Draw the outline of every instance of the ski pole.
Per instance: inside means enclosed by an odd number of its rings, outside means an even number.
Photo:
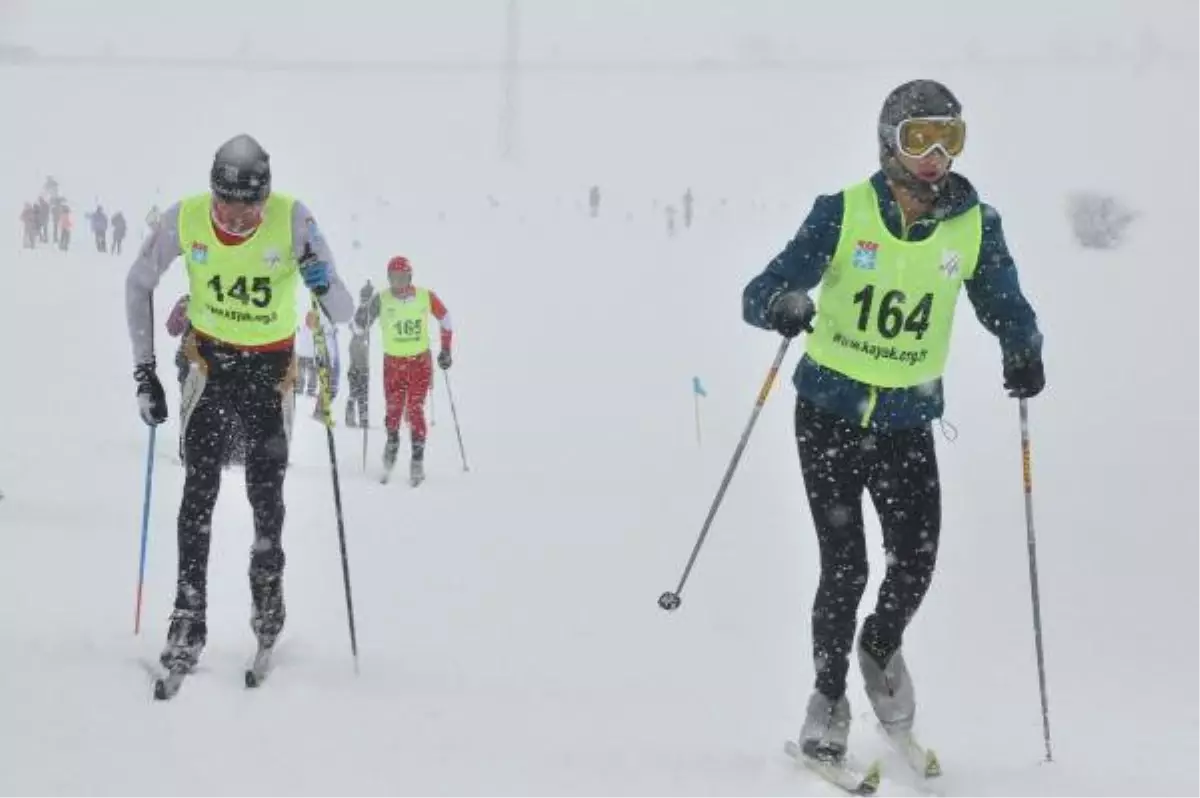
[[[742,435],[727,469],[675,591],[664,592],[658,599],[658,604],[664,611],[675,611],[681,604],[681,594],[695,562],[746,446],[757,419],[775,381],[778,371],[787,352],[791,339],[785,338],[781,344],[761,388],[746,428]]]
[[[363,422],[362,431],[362,469],[365,473],[367,469],[368,439],[368,428],[365,422]]]
[[[314,331],[314,340],[321,362],[318,369],[319,388],[321,396],[320,400],[324,408],[324,416],[331,469],[341,560],[351,648],[356,675],[359,669],[357,643],[345,531],[331,409],[330,391],[330,353],[322,324],[318,323]],[[312,298],[312,310],[317,311],[324,311],[314,294]]]
[[[151,502],[152,482],[156,436],[157,426],[150,426],[149,432],[145,474],[144,494],[140,543],[139,569],[135,603],[135,616],[134,635],[140,634],[140,618],[142,605],[148,538],[149,515]]]
[[[460,450],[460,454],[463,462],[464,472],[468,472],[469,470],[456,410],[456,406],[453,395],[448,372],[444,372],[444,382],[448,395],[450,407]]]
[[[1037,666],[1038,672],[1046,761],[1053,762],[1052,753],[1046,678],[1041,617],[1039,581],[1036,558],[1036,542],[1032,502],[1031,448],[1028,418],[1028,409],[1027,400],[1022,398],[1019,403],[1024,495],[1030,582]]]

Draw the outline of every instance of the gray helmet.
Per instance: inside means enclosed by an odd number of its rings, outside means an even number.
[[[918,79],[902,84],[893,90],[884,101],[880,114],[877,130],[880,150],[880,161],[882,169],[889,179],[916,194],[919,198],[931,201],[936,198],[945,186],[949,175],[936,183],[929,183],[918,178],[906,169],[898,159],[895,146],[897,127],[906,119],[935,116],[962,117],[962,105],[952,92],[944,85],[934,80]]]
[[[252,136],[241,134],[224,143],[215,154],[210,177],[210,187],[214,196],[221,200],[239,202],[264,202],[270,194],[271,178],[269,155]]]

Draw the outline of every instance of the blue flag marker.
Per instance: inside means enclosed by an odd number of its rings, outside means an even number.
[[[703,386],[699,377],[693,377],[693,392],[700,397],[707,397],[707,393]]]

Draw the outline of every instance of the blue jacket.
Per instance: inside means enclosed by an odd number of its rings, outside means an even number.
[[[967,179],[952,172],[947,190],[938,201],[932,213],[918,219],[905,230],[902,215],[883,173],[879,170],[870,179],[878,197],[881,216],[894,237],[912,241],[924,240],[932,234],[940,220],[958,216],[980,204],[982,215],[982,241],[975,275],[963,284],[980,322],[999,339],[1004,365],[1030,362],[1041,358],[1042,337],[1033,311],[1020,289],[1017,271],[1004,239],[1000,215],[994,208],[980,202],[977,192]],[[941,416],[945,406],[941,382],[918,388],[886,389],[867,385],[819,365],[805,354],[792,377],[799,396],[814,405],[865,427],[880,430],[919,427]],[[818,196],[808,216],[793,239],[743,291],[743,317],[748,324],[770,330],[767,313],[770,302],[781,292],[793,290],[812,291],[820,282],[838,244],[844,207],[843,193]]]

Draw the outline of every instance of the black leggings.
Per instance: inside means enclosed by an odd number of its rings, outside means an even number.
[[[886,431],[867,430],[800,400],[796,409],[796,437],[809,504],[820,547],[821,575],[812,613],[813,647],[817,689],[834,700],[844,694],[859,604],[869,577],[862,507],[862,492],[868,492],[880,519],[888,565],[873,613],[864,621],[862,645],[884,664],[900,646],[903,633],[928,591],[935,567],[940,533],[940,486],[932,427]]]
[[[285,560],[281,541],[284,518],[283,487],[288,457],[288,445],[280,387],[290,367],[292,352],[242,352],[202,339],[198,348],[209,370],[201,394],[185,423],[184,442],[186,477],[178,519],[178,549],[179,563],[176,608],[204,617],[207,603],[207,574],[213,510],[219,494],[222,473],[238,422],[245,440],[245,481],[254,521],[254,537],[249,568],[254,630],[262,637],[274,639],[284,624],[282,577]]]

